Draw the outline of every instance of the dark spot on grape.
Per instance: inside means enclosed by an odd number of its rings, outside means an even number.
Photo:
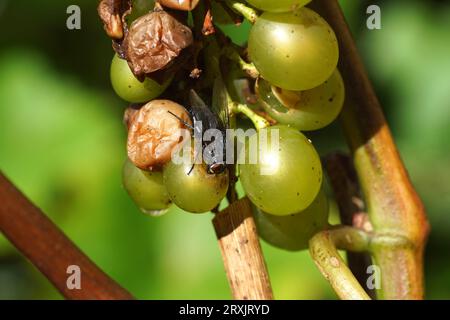
[[[301,193],[297,192],[297,196],[300,196],[300,194]]]
[[[286,58],[290,58],[290,55],[286,55]]]
[[[133,87],[130,85],[128,85],[128,88],[131,89]]]
[[[328,100],[330,103],[333,102],[334,98],[335,97],[332,97],[329,99]]]
[[[315,167],[312,167],[313,172],[315,169]],[[316,122],[317,124],[317,121]]]

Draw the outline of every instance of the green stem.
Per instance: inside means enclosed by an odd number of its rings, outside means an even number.
[[[324,17],[334,30],[340,46],[341,57],[339,67],[347,88],[346,93],[346,102],[341,116],[345,134],[352,153],[355,166],[367,206],[367,210],[376,235],[385,235],[382,242],[374,245],[372,249],[375,263],[381,268],[381,290],[376,293],[380,299],[424,299],[424,274],[423,269],[424,249],[429,231],[429,227],[423,204],[413,186],[400,156],[382,109],[364,66],[342,12],[337,1],[315,0],[312,4],[319,14]]]
[[[269,121],[262,117],[256,113],[245,104],[242,104],[233,102],[230,109],[236,114],[239,113],[243,114],[249,118],[253,123],[255,127],[258,131],[265,128],[269,127],[270,125]]]
[[[260,76],[259,71],[258,71],[253,63],[249,63],[244,60],[234,46],[230,45],[231,46],[227,46],[222,49],[222,55],[226,56],[229,59],[233,61],[238,64],[239,68],[249,76],[254,79],[256,79]]]
[[[240,14],[245,18],[251,23],[253,24],[257,21],[258,16],[257,12],[253,9],[244,4],[243,2],[234,0],[225,0],[226,4],[235,11]]]
[[[315,235],[310,241],[310,253],[314,261],[323,275],[330,283],[334,290],[341,299],[348,300],[370,300],[370,298],[353,274],[337,251],[337,248],[345,250],[360,252],[368,250],[369,246],[370,238],[365,232],[355,228],[345,226],[342,226],[323,231]]]

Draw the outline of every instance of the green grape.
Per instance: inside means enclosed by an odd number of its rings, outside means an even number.
[[[277,216],[266,213],[257,208],[254,209],[254,213],[255,221],[260,237],[268,243],[279,248],[291,251],[297,251],[307,249],[309,240],[318,232],[325,229],[328,225],[329,208],[328,199],[323,190],[321,190],[318,195],[310,206],[301,212],[287,216]]]
[[[140,103],[149,101],[159,96],[167,87],[170,83],[171,79],[162,85],[147,77],[143,83],[137,80],[130,69],[126,60],[120,59],[116,54],[112,60],[111,69],[111,81],[113,88],[118,96],[127,101],[133,103]]]
[[[332,29],[323,18],[313,11],[307,8],[301,8],[293,12],[283,13],[264,12],[257,20],[251,30],[248,44],[250,57],[262,76],[274,85],[284,89],[297,91],[311,89],[318,86],[327,80],[333,73],[337,65],[339,53],[337,39]]]
[[[136,204],[141,210],[143,212],[152,216],[159,216],[165,214],[170,207],[171,201],[168,193],[163,183],[163,176],[161,172],[155,172],[145,171],[135,167],[131,161],[127,159],[124,165],[122,174],[123,184],[129,195]]]
[[[262,146],[260,133],[257,138],[259,151],[257,164],[252,164],[248,154],[251,147],[246,147],[247,158],[244,164],[239,164],[241,182],[247,195],[256,206],[265,212],[276,215],[287,215],[299,212],[307,208],[318,194],[322,181],[322,169],[319,156],[312,144],[303,134],[293,128],[286,126],[275,126],[267,129],[267,147]],[[279,137],[277,146],[272,135],[273,130],[277,130]]]
[[[272,86],[266,81],[262,79],[258,79],[257,89],[261,104],[267,113],[275,120],[281,124],[290,125],[302,131],[308,131],[320,129],[328,125],[335,120],[341,111],[343,106],[345,94],[344,84],[341,76],[337,68],[332,76],[323,84],[313,89],[302,91],[291,91]]]
[[[188,162],[179,164],[172,161],[165,165],[163,172],[164,182],[169,193],[171,200],[179,207],[187,212],[196,213],[204,213],[212,210],[219,205],[222,200],[226,195],[229,184],[229,179],[228,172],[216,175],[207,173],[206,165],[200,164],[196,164],[192,170],[192,164]]]
[[[293,11],[302,7],[311,2],[311,0],[247,0],[248,3],[257,8],[264,11],[275,12],[284,12]]]

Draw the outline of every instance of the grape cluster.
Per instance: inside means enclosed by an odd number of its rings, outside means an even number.
[[[323,189],[323,174],[320,158],[312,143],[302,132],[321,129],[337,119],[343,105],[345,92],[342,78],[337,68],[339,53],[336,36],[325,20],[311,9],[304,7],[312,0],[248,0],[240,5],[257,14],[250,32],[247,49],[231,42],[214,22],[231,22],[241,15],[248,18],[247,14],[227,0],[201,1],[154,1],[146,0],[124,1],[116,0],[114,8],[110,7],[101,12],[101,16],[116,52],[111,65],[111,84],[117,95],[131,104],[124,115],[128,131],[128,158],[123,168],[123,183],[130,196],[142,211],[154,216],[162,215],[174,204],[187,212],[202,213],[216,210],[223,199],[235,201],[235,186],[238,179],[254,207],[254,216],[261,237],[272,245],[289,250],[304,250],[311,236],[328,226],[328,201]],[[229,128],[246,127],[244,118],[251,120],[256,128],[256,140],[259,147],[261,130],[266,130],[269,146],[275,144],[271,137],[277,137],[277,148],[259,148],[257,163],[228,164],[223,172],[212,173],[205,162],[194,162],[195,154],[190,155],[191,162],[176,163],[172,158],[176,147],[192,143],[192,136],[184,137],[182,132],[195,132],[195,117],[189,106],[188,91],[196,90],[209,104],[220,104],[230,117]],[[217,78],[225,83],[221,91],[217,93]],[[122,30],[114,32],[121,20]],[[115,16],[115,25],[107,24]],[[244,149],[248,153],[252,149],[248,146]],[[250,144],[251,138],[243,143]]]

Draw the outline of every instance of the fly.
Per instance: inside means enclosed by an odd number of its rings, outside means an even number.
[[[213,104],[213,108],[208,108],[202,99],[191,89],[190,96],[190,101],[191,105],[190,112],[193,119],[194,126],[193,128],[195,137],[202,137],[202,151],[204,160],[207,166],[207,170],[208,174],[222,174],[226,169],[226,130],[228,126],[228,113],[226,112],[226,118],[221,117],[218,108]],[[213,141],[206,141],[203,139],[208,130],[216,130],[216,135],[212,133]],[[226,106],[218,106],[221,108]]]
[[[189,111],[193,121],[193,126],[187,123],[173,113],[169,112],[181,121],[193,131],[195,138],[200,137],[202,144],[202,151],[203,159],[207,166],[207,173],[216,175],[224,172],[227,168],[226,161],[226,152],[227,148],[226,137],[226,131],[229,127],[228,98],[225,87],[221,79],[217,79],[214,86],[213,95],[213,101],[212,108],[209,108],[193,89],[190,92],[189,99],[191,105]],[[205,133],[212,129],[217,130],[214,132],[209,132],[218,134],[212,134],[214,141],[204,141]],[[194,166],[193,165],[188,175],[192,172]]]

